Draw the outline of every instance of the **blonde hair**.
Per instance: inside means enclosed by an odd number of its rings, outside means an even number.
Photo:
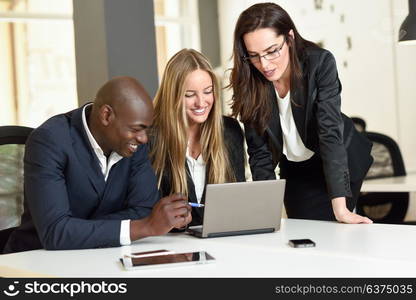
[[[210,64],[205,56],[192,49],[183,49],[174,55],[168,62],[161,83],[154,100],[155,114],[152,135],[152,149],[150,155],[153,167],[158,178],[158,186],[160,187],[163,175],[166,171],[171,181],[171,193],[182,193],[188,196],[188,189],[186,171],[186,151],[188,139],[187,133],[188,125],[184,102],[185,86],[185,80],[188,74],[199,69],[207,72],[212,79],[214,100],[212,108],[207,119],[201,126],[201,154],[205,162],[208,171],[206,183],[222,183],[235,181],[235,177],[231,169],[227,151],[224,141],[223,132],[222,109],[219,94],[219,84]]]

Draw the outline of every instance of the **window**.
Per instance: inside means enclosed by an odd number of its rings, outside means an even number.
[[[158,67],[159,79],[162,76],[166,63],[175,53],[184,48],[191,48],[200,51],[199,26],[198,7],[197,0],[154,0],[155,21],[156,29],[157,54],[158,62]]]

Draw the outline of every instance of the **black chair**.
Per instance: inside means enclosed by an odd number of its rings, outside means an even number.
[[[2,253],[4,246],[7,241],[9,236],[19,224],[21,215],[23,211],[23,164],[24,146],[28,136],[32,132],[33,128],[18,126],[0,126],[0,253]]]
[[[358,200],[356,209],[358,214],[367,216],[377,223],[403,224],[404,220],[409,204],[409,192],[369,192],[361,194]],[[363,132],[373,143],[373,147],[371,153],[374,159],[374,161],[367,174],[366,179],[400,176],[406,175],[404,163],[400,150],[396,142],[391,138],[383,134],[372,132]]]
[[[366,124],[365,120],[359,117],[351,117],[351,119],[353,122],[356,129],[360,132],[365,132],[366,130]]]

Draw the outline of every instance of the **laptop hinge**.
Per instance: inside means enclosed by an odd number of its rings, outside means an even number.
[[[238,235],[258,234],[261,233],[270,233],[275,231],[275,229],[273,228],[265,228],[261,229],[243,230],[237,231],[217,232],[208,234],[207,237],[211,238],[212,237],[220,237]]]

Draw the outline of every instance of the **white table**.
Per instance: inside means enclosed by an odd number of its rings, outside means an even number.
[[[416,226],[375,224],[367,225],[362,224],[350,225],[331,222],[288,219],[283,219],[281,231],[275,233],[204,239],[200,239],[183,234],[169,234],[164,236],[147,238],[136,242],[131,246],[114,248],[82,250],[58,251],[37,250],[5,255],[0,255],[0,276],[9,276],[6,268],[13,268],[22,271],[21,276],[37,274],[49,276],[68,277],[286,277],[416,277]],[[214,264],[184,266],[130,271],[125,271],[118,259],[125,253],[144,251],[156,249],[169,249],[177,252],[198,251],[206,251],[217,259]],[[288,239],[309,238],[316,242],[316,248],[293,249],[287,245]]]
[[[405,176],[392,177],[376,179],[372,179],[364,180],[361,190],[361,192],[416,192],[416,174],[412,173]]]

